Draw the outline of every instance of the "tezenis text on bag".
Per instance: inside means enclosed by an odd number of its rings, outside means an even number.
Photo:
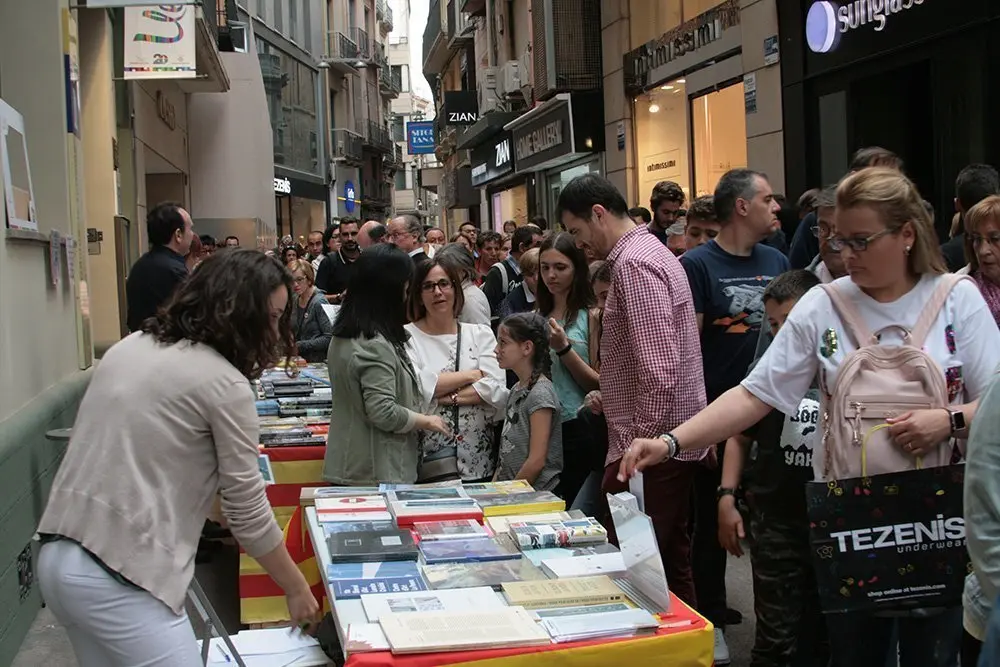
[[[946,517],[937,514],[937,520],[927,523],[904,523],[830,533],[830,537],[837,540],[838,549],[842,553],[875,549],[896,548],[899,553],[958,547],[964,545],[966,535],[963,517]]]

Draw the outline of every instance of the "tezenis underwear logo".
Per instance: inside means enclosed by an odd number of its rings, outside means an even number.
[[[815,53],[827,53],[835,49],[839,43],[841,35],[867,25],[872,25],[877,33],[885,28],[888,17],[922,4],[926,0],[856,0],[842,4],[828,0],[819,0],[811,5],[805,20],[807,46]]]
[[[842,553],[895,547],[900,553],[950,548],[963,545],[966,537],[965,525],[963,517],[951,517],[946,519],[944,515],[938,514],[936,520],[925,523],[919,522],[898,524],[831,533],[830,537],[837,540],[838,550]]]

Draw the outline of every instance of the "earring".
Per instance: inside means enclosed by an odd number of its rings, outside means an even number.
[[[906,246],[904,252],[904,253],[907,257],[909,256],[911,251],[911,247],[910,246]]]

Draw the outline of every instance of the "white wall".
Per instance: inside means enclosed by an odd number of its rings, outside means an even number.
[[[275,230],[276,220],[273,186],[274,170],[272,136],[262,76],[251,36],[248,54],[234,53],[220,53],[231,82],[229,93],[204,93],[192,95],[188,103],[188,112],[191,120],[190,153],[192,168],[190,183],[192,217],[196,219],[261,219],[269,230]],[[250,240],[241,238],[244,245],[251,245]]]
[[[0,67],[0,97],[20,111],[25,119],[28,150],[39,225],[46,234],[52,229],[79,237],[82,231],[70,208],[70,156],[65,111],[63,61],[61,50],[61,10],[68,7],[68,0],[0,0]],[[78,371],[83,360],[78,355],[76,302],[64,278],[57,289],[50,283],[46,244],[14,241],[0,229],[0,420],[9,416],[47,388]],[[1,200],[0,215],[6,215]]]

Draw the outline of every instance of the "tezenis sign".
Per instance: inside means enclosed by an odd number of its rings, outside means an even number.
[[[855,0],[843,4],[829,0],[820,0],[811,5],[806,17],[806,41],[809,49],[815,53],[829,53],[837,47],[843,34],[871,25],[876,33],[884,30],[889,17],[923,4],[926,0]]]

